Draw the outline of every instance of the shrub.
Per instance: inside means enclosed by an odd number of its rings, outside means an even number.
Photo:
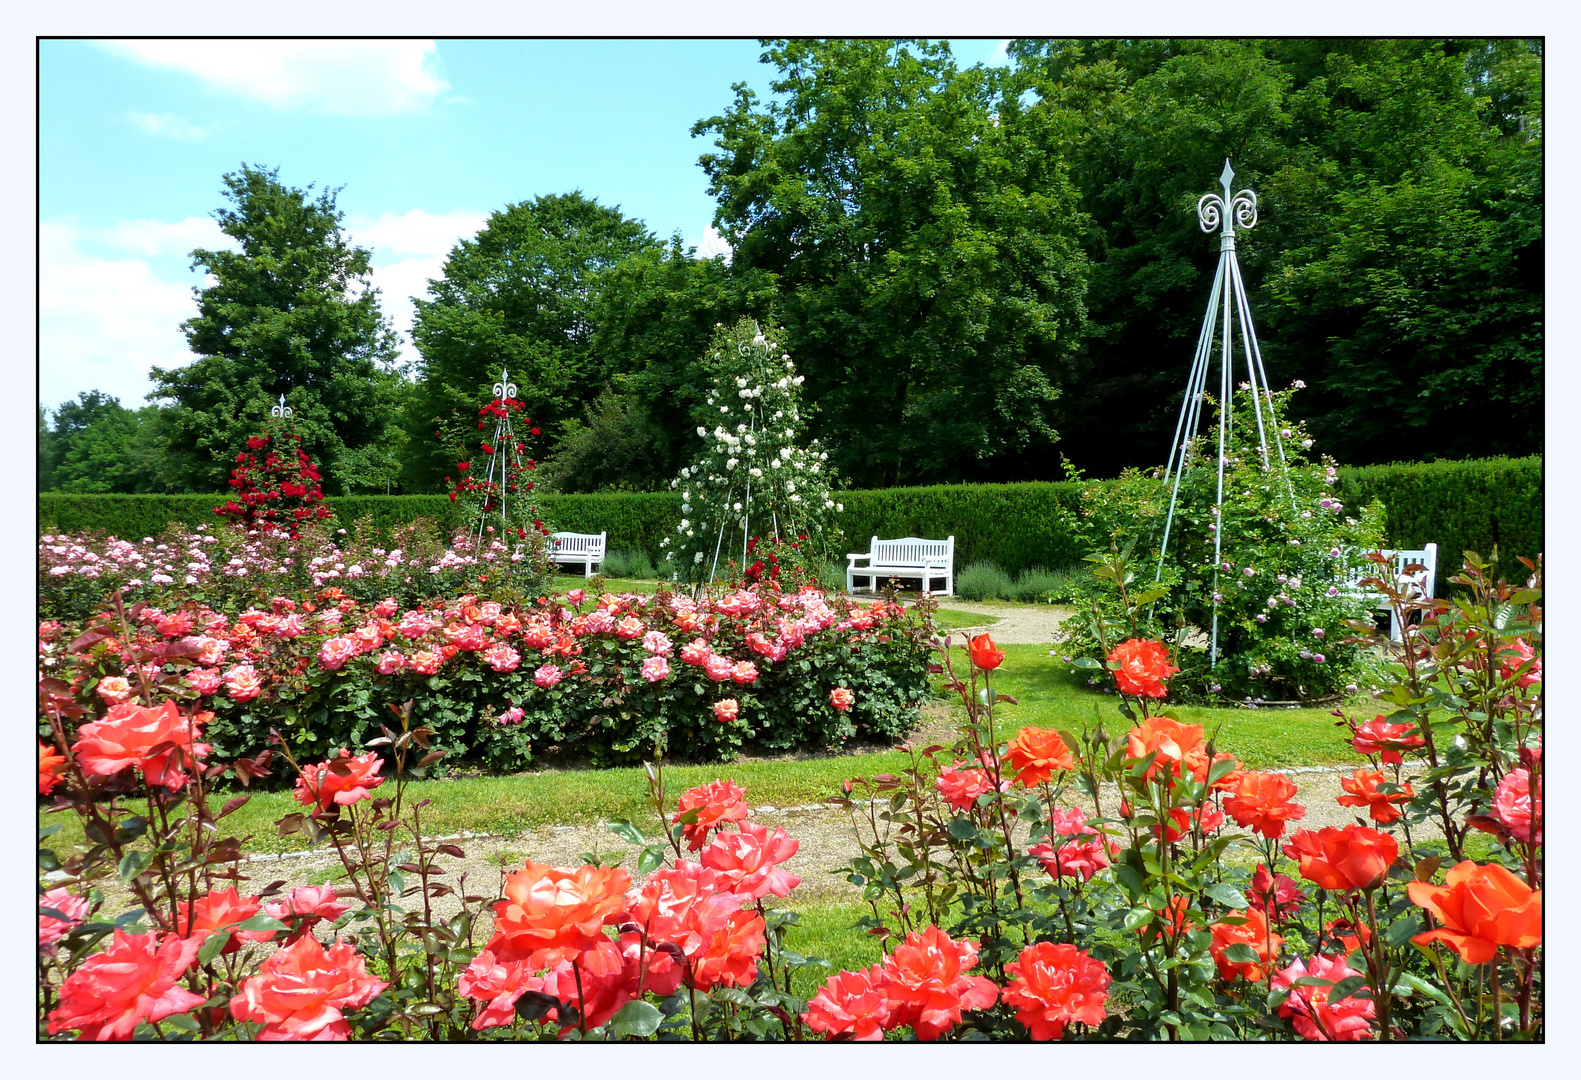
[[[1006,599],[1013,597],[1015,588],[1009,576],[992,562],[975,562],[955,576],[955,593],[965,599],[974,601]]]
[[[1041,600],[1046,593],[1053,591],[1060,586],[1061,580],[1057,575],[1038,566],[1022,572],[1008,593],[1009,597],[1022,602],[1035,602]]]

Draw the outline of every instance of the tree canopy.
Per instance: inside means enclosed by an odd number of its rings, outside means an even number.
[[[369,285],[370,253],[344,237],[336,189],[318,193],[282,185],[275,170],[246,165],[223,178],[229,205],[214,212],[223,232],[236,241],[239,251],[195,249],[191,260],[215,279],[214,285],[194,291],[199,313],[181,326],[198,360],[184,367],[151,371],[158,388],[152,396],[170,400],[169,443],[183,480],[197,490],[220,490],[237,449],[283,393],[293,410],[308,453],[325,464],[327,490],[383,489],[386,478],[377,468],[383,456],[385,474],[392,474],[395,459],[376,450],[386,439],[390,413],[403,388],[395,369],[398,339],[380,310],[378,290]]]

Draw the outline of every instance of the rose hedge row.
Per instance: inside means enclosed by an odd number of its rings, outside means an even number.
[[[1541,457],[1341,467],[1338,493],[1345,502],[1358,506],[1380,498],[1387,511],[1386,541],[1396,547],[1417,547],[1432,541],[1440,547],[1439,592],[1465,549],[1487,556],[1497,543],[1504,573],[1518,576],[1517,556],[1535,557],[1543,548],[1543,473]],[[869,536],[956,537],[956,569],[987,559],[1014,573],[1037,565],[1053,569],[1077,563],[1089,552],[1061,523],[1069,519],[1080,495],[1077,483],[1033,483],[940,486],[842,492],[844,512],[836,516],[851,549],[863,548]],[[67,532],[96,528],[131,539],[154,534],[168,522],[213,522],[212,509],[220,495],[68,495],[45,493],[39,496],[39,529]],[[555,529],[608,534],[610,550],[639,549],[655,554],[680,517],[679,494],[544,495],[542,508]],[[447,528],[461,524],[459,513],[446,496],[347,496],[325,500],[344,523],[370,514],[381,532],[422,515]]]
[[[851,738],[893,743],[910,731],[928,689],[928,623],[884,602],[863,609],[842,598],[828,605],[820,594],[747,590],[697,602],[673,594],[570,599],[518,607],[464,597],[402,612],[393,600],[367,606],[331,588],[228,614],[195,602],[167,609],[133,607],[130,636],[111,612],[80,623],[40,623],[40,671],[50,700],[76,702],[82,723],[135,692],[145,673],[163,695],[211,712],[203,737],[224,757],[255,755],[267,747],[271,728],[279,731],[298,756],[325,757],[339,747],[362,747],[389,718],[388,706],[413,701],[413,720],[433,730],[434,747],[495,770],[517,769],[552,747],[610,765],[651,758],[656,738],[664,736],[670,756],[697,761],[727,759],[749,744],[771,750],[836,746]]]

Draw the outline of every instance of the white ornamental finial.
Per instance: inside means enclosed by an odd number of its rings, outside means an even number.
[[[516,385],[510,382],[508,378],[508,370],[502,366],[501,380],[493,385],[493,393],[496,399],[502,400],[515,398],[518,389]]]
[[[290,418],[293,414],[293,410],[285,404],[285,396],[283,393],[279,395],[278,404],[270,408],[270,416],[276,418]]]
[[[1235,225],[1248,230],[1257,224],[1257,199],[1254,192],[1247,188],[1231,195],[1235,173],[1227,157],[1221,175],[1222,195],[1215,193],[1204,195],[1198,202],[1199,225],[1204,232],[1211,232],[1222,225],[1221,238],[1221,250],[1235,250]]]

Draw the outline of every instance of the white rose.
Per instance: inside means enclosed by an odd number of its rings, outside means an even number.
[[[737,379],[737,384],[738,388],[745,388],[747,385],[747,379],[743,377]]]
[[[761,478],[762,474],[761,468],[754,467],[748,471],[753,478]]]
[[[790,495],[790,501],[798,503],[801,501],[801,496],[797,494]]]
[[[843,512],[843,504],[838,504],[837,502],[836,507],[837,512]]]
[[[780,450],[780,457],[783,459],[788,461],[791,457],[793,452],[791,447],[785,447]]]
[[[707,429],[703,426],[699,426],[697,430],[698,436],[706,438],[708,433]]]

